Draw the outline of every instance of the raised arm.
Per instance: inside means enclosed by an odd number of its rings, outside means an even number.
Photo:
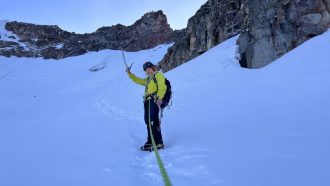
[[[132,73],[131,73],[129,69],[126,70],[126,71],[130,79],[132,79],[132,81],[143,86],[146,86],[147,82],[147,78],[143,79],[139,77],[138,77]]]

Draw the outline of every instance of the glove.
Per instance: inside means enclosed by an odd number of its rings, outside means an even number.
[[[126,70],[127,73],[130,74],[131,74],[130,69],[130,67],[127,67]]]

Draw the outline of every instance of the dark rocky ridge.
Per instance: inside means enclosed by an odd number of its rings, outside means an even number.
[[[40,57],[57,59],[84,54],[88,51],[97,51],[105,49],[120,49],[128,51],[136,51],[151,48],[163,43],[175,42],[183,31],[173,31],[167,22],[167,18],[161,11],[147,13],[143,17],[130,26],[118,25],[107,27],[102,27],[92,33],[86,34],[78,34],[62,30],[57,26],[39,25],[17,22],[8,22],[5,27],[7,30],[12,32],[18,36],[18,42],[8,41],[0,41],[0,55],[6,56],[31,57]]]
[[[6,29],[13,32],[19,37],[17,42],[0,40],[0,55],[11,56],[40,57],[58,59],[83,54],[89,51],[98,51],[104,49],[121,49],[129,51],[136,51],[150,48],[163,43],[175,42],[163,59],[160,63],[160,67],[165,71],[172,69],[196,57],[212,47],[233,36],[240,34],[237,44],[241,67],[260,68],[270,63],[314,36],[321,34],[330,27],[330,0],[269,0],[265,1],[249,0],[208,0],[188,22],[187,28],[177,31],[173,31],[168,24],[165,16],[162,11],[147,13],[131,26],[117,25],[109,27],[103,27],[90,34],[77,34],[64,31],[56,26],[45,26],[14,22],[6,23]]]

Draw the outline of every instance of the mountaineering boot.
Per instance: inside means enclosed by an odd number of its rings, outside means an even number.
[[[156,148],[157,146],[157,149],[164,149],[164,144],[157,144]]]
[[[150,151],[150,152],[154,150],[152,146],[152,144],[144,144],[146,145],[141,146],[141,150],[144,151]],[[164,144],[157,144],[156,146],[158,150],[163,149],[164,149]]]
[[[158,144],[156,145],[157,149],[157,150],[164,149],[164,144]],[[153,151],[154,150],[152,146],[150,151]]]
[[[141,150],[144,151],[151,151],[152,145],[151,143],[147,141],[142,147],[141,145]]]

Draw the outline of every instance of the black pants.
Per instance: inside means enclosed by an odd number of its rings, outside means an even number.
[[[149,125],[149,104],[150,106],[150,123],[152,130],[153,136],[156,144],[163,144],[162,136],[161,131],[160,124],[159,113],[160,111],[158,106],[155,102],[155,99],[152,97],[149,98],[151,99],[144,101],[144,119],[147,126],[148,136],[148,140],[147,142],[151,144],[151,139]]]

